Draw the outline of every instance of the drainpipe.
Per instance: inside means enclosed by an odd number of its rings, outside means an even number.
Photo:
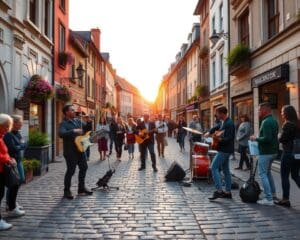
[[[51,155],[52,157],[51,162],[54,162],[55,160],[55,131],[56,127],[55,116],[56,109],[55,108],[55,96],[51,101],[51,110],[52,108],[51,119],[52,123],[51,134],[52,143],[51,148]],[[52,68],[52,87],[53,85],[55,90],[55,81],[54,77],[55,73],[54,64],[54,56],[55,50],[53,46],[52,51],[52,58],[51,62]],[[53,9],[52,16],[52,35],[54,46],[55,46],[54,26],[55,24],[55,3],[53,2],[54,5],[52,9]]]
[[[227,14],[228,20],[227,18],[228,26],[228,31],[227,29],[228,34],[228,38],[227,42],[228,48],[227,54],[229,54],[230,50],[230,0],[228,0],[227,3],[227,8],[228,16]],[[229,66],[228,68],[228,82],[227,87],[228,93],[227,91],[228,99],[228,111],[230,118],[233,114],[233,113],[231,109],[230,88],[230,75]]]

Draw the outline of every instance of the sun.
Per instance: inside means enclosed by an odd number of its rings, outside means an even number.
[[[146,100],[153,103],[156,99],[158,90],[156,84],[154,83],[139,83],[138,90],[139,88],[140,93],[143,97]]]

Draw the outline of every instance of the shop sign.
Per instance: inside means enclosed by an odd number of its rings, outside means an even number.
[[[289,66],[288,64],[284,64],[263,73],[253,78],[252,79],[252,88],[254,88],[262,85],[275,80],[284,78],[285,79],[289,80]]]

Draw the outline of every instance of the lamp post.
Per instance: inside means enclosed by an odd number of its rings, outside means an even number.
[[[82,80],[84,76],[84,74],[86,70],[84,69],[82,64],[80,62],[78,66],[76,69],[77,77],[75,77],[72,73],[72,76],[70,77],[64,77],[60,78],[60,81],[62,85],[62,81],[65,80],[70,80],[68,81],[72,80],[70,81],[77,79]]]
[[[216,30],[214,29],[212,34],[209,38],[213,45],[214,45],[218,42],[220,38],[222,38],[226,40],[229,38],[229,34],[225,32],[217,33],[216,34]]]

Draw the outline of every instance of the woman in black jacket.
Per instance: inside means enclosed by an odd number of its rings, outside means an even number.
[[[289,105],[282,106],[281,114],[283,119],[284,119],[284,123],[282,127],[282,132],[279,136],[279,142],[282,143],[283,150],[281,158],[281,177],[283,193],[283,199],[279,201],[275,201],[275,204],[287,207],[291,206],[289,199],[290,187],[289,178],[290,172],[292,177],[300,189],[300,175],[299,177],[300,160],[296,160],[293,155],[293,140],[296,138],[300,138],[300,123],[295,110],[293,106]]]

